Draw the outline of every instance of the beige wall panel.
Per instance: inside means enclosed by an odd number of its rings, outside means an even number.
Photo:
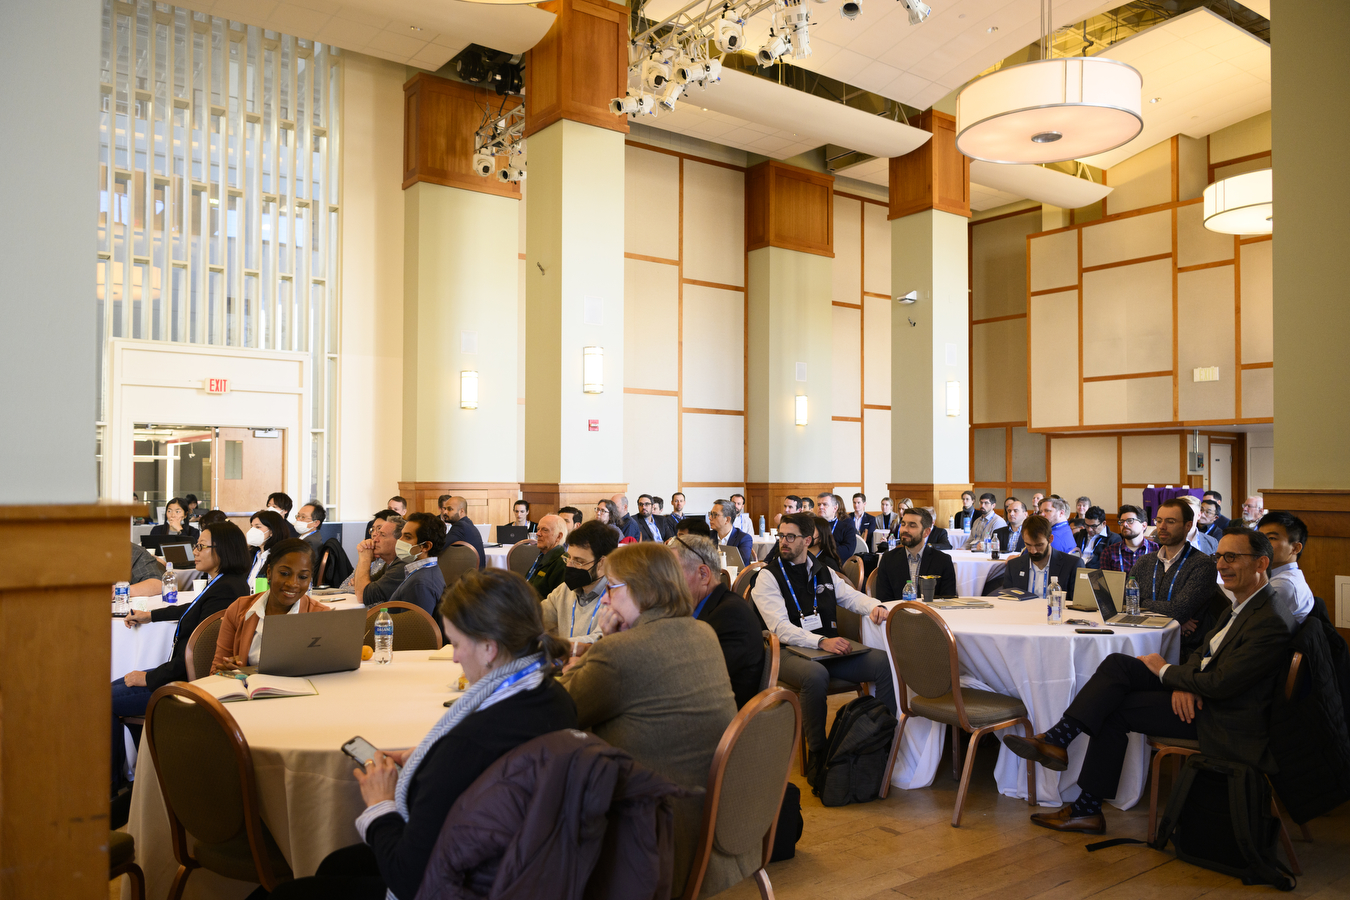
[[[683,413],[683,480],[690,482],[730,482],[743,483],[744,453],[744,417],[739,415],[716,415]],[[662,440],[663,435],[648,435],[648,440]]]
[[[1123,483],[1139,483],[1152,484],[1177,483],[1181,476],[1181,449],[1184,438],[1179,435],[1135,435],[1123,437],[1121,441],[1122,459],[1121,479]]]
[[[891,227],[888,218],[888,207],[872,203],[864,203],[864,291],[890,295],[892,290],[891,277]]]
[[[862,289],[862,240],[861,201],[834,195],[834,256],[832,268],[832,300],[837,302],[858,303]]]
[[[1242,370],[1242,418],[1258,418],[1273,417],[1274,413],[1273,406],[1274,368]]]
[[[857,417],[861,415],[861,354],[860,311],[837,306],[831,308],[832,318],[832,415]]]
[[[683,289],[684,307],[683,352],[683,402],[686,407],[739,410],[744,409],[744,342],[745,300],[742,292],[686,284]],[[642,353],[643,343],[635,343],[630,366],[674,369],[667,356],[650,357]],[[657,333],[647,335],[649,347],[670,346],[669,336],[675,332]],[[691,478],[696,481],[709,479]]]
[[[1007,437],[1006,428],[973,428],[974,462],[971,476],[975,481],[996,482],[1005,482],[1007,469],[1006,449]]]
[[[744,485],[733,486],[729,485],[720,487],[702,488],[683,488],[686,498],[686,511],[696,514],[706,514],[715,500],[722,499],[730,499],[731,493],[744,493]],[[667,495],[667,510],[669,507],[669,499]]]
[[[1172,421],[1172,380],[1170,376],[1152,378],[1129,379],[1117,381],[1093,382],[1084,384],[1084,425],[1134,424]]]
[[[1178,136],[1179,200],[1187,200],[1201,197],[1208,182],[1208,144],[1204,138],[1194,139],[1183,134]]]
[[[1085,273],[1083,277],[1083,377],[1107,376],[1172,369],[1172,273],[1170,260],[1158,261]]]
[[[1044,482],[1046,478],[1047,439],[1043,434],[1029,433],[1025,427],[1013,427],[1012,432],[1012,441],[1013,445],[1011,481],[1020,483],[1031,482]]]
[[[744,209],[744,173],[734,170],[686,160],[684,166],[684,277],[688,279],[743,286],[745,274]],[[646,206],[643,218],[655,215],[671,218],[672,209]]]
[[[1030,244],[1030,260],[1031,270],[1030,287],[1033,292],[1078,285],[1078,235],[1076,229],[1031,239]]]
[[[635,508],[637,493],[652,493],[668,499],[677,488],[679,443],[675,438],[678,433],[679,415],[677,398],[657,395],[624,394],[624,478],[631,487],[631,505]]]
[[[1178,208],[1178,242],[1177,267],[1185,267],[1199,264],[1233,259],[1235,246],[1233,236],[1212,231],[1203,226],[1203,203]]]
[[[1168,139],[1137,154],[1108,169],[1106,175],[1106,183],[1113,188],[1106,201],[1108,214],[1116,214],[1168,202],[1171,198],[1171,143]]]
[[[674,336],[678,334],[678,267],[639,260],[625,259],[624,338],[626,346],[637,348],[645,346],[667,344],[674,348]],[[678,372],[672,356],[668,358],[669,364],[653,365],[651,359],[639,353],[625,354],[623,386],[659,390],[678,390]]]
[[[1143,488],[1121,488],[1120,493],[1121,501],[1121,505],[1132,505],[1142,510],[1144,509],[1143,502]],[[1107,510],[1107,512],[1114,512],[1114,510]]]
[[[863,489],[868,498],[868,509],[880,511],[880,498],[887,494],[887,484],[891,482],[891,412],[887,410],[864,410],[864,469],[865,483]]]
[[[1234,270],[1230,265],[1178,274],[1178,326],[1179,416],[1183,420],[1231,419],[1234,415]],[[1195,383],[1193,368],[1219,366],[1220,381]]]
[[[972,389],[973,423],[1025,421],[1027,416],[1026,371],[1026,319],[1014,319],[972,326],[972,351],[974,370]]]
[[[679,215],[652,215],[654,210],[677,211],[679,199],[679,157],[626,145],[624,179],[625,209],[625,252],[676,260],[679,255]]]
[[[853,422],[831,421],[832,456],[832,477],[835,484],[840,485],[860,484],[862,475],[861,470],[862,457],[861,436],[861,423]],[[849,497],[845,497],[846,505]]]
[[[1209,158],[1213,163],[1271,150],[1271,112],[1267,111],[1212,133],[1209,137]]]
[[[1083,228],[1083,264],[1085,268],[1171,252],[1171,210],[1164,210],[1160,212],[1091,224]]]
[[[1243,364],[1273,361],[1272,274],[1272,260],[1273,240],[1243,245],[1240,249],[1241,281],[1242,359]]]
[[[891,400],[891,300],[866,296],[863,300],[863,341],[865,370],[863,388],[865,404],[890,406]]]
[[[972,319],[982,319],[1022,313],[1026,310],[1026,267],[1027,263],[1026,236],[1040,230],[1041,218],[1039,210],[1033,209],[1024,214],[996,220],[971,228],[972,300]]]
[[[1101,503],[1101,498],[1108,498],[1113,506],[1117,492],[1117,454],[1116,437],[1055,438],[1050,440],[1052,492],[1071,499],[1085,494]]]
[[[1077,353],[1078,327],[1078,291],[1072,290],[1031,297],[1031,388],[1030,405],[1031,427],[1078,426]]]

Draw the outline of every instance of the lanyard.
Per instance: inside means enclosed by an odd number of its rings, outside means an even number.
[[[545,554],[539,554],[536,558],[529,571],[528,575],[526,576],[526,580],[532,579],[538,570]]]
[[[506,678],[493,689],[492,693],[495,694],[512,685],[526,677],[541,668],[542,660],[538,661]]]
[[[781,557],[777,560],[784,578],[784,582],[787,586],[794,602],[794,606],[798,609],[799,617],[805,614],[799,602],[787,573]],[[813,599],[812,614],[816,612],[815,598],[813,593]],[[811,578],[813,589],[816,585],[816,580],[813,574]]]
[[[214,576],[192,602],[184,609],[183,614],[179,619],[174,635],[173,642],[176,645],[181,629],[182,620],[200,600],[217,580],[221,577],[221,572]]]
[[[587,628],[586,634],[590,634],[593,629],[593,624],[600,605],[600,598],[604,596],[607,592],[607,585],[605,589],[596,599]],[[578,601],[580,597],[574,597],[571,621],[569,625],[569,638],[574,636],[574,628]]]
[[[1178,579],[1181,566],[1183,566],[1186,558],[1191,550],[1191,546],[1188,542],[1186,548],[1183,552],[1180,559],[1174,564],[1178,570],[1178,574],[1173,576],[1169,586],[1167,601],[1170,605],[1175,584]],[[1158,568],[1161,564],[1161,558],[1155,558],[1155,567],[1153,572],[1152,587],[1152,598],[1156,603],[1157,595],[1157,576]]]

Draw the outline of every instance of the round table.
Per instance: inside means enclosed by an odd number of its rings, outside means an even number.
[[[484,551],[486,559],[486,566],[492,568],[507,569],[507,557],[512,545],[501,545],[493,547],[486,547]]]
[[[1006,559],[992,560],[987,553],[963,550],[945,551],[952,558],[956,574],[958,595],[964,597],[980,597],[986,582],[995,571],[1001,572],[1006,565]]]
[[[763,562],[777,542],[777,538],[772,536],[761,536],[757,535],[752,537],[752,553],[754,560]]]
[[[311,676],[317,695],[228,703],[225,707],[240,727],[252,753],[263,820],[298,877],[312,875],[328,852],[361,841],[353,823],[365,806],[352,773],[355,765],[339,748],[357,734],[379,747],[393,749],[416,746],[446,711],[442,703],[460,694],[449,687],[463,674],[460,666],[448,660],[430,660],[431,651],[398,651],[387,667],[366,662],[357,670]],[[162,796],[149,752],[140,754],[128,830],[135,836],[138,862],[145,871],[147,897],[165,897],[176,869]],[[230,900],[247,896],[255,887],[197,869],[190,878],[185,898],[220,898]]]
[[[1022,700],[1037,734],[1053,726],[1105,657],[1118,652],[1136,656],[1158,652],[1172,664],[1178,661],[1181,633],[1175,621],[1164,629],[1117,628],[1111,635],[1077,635],[1074,625],[1045,625],[1045,605],[1037,600],[1021,602],[983,598],[994,605],[992,609],[939,610],[956,637],[964,687],[996,691]],[[945,727],[916,716],[907,724],[891,783],[906,790],[931,785],[941,760]],[[1059,773],[1037,766],[1037,801],[1041,805],[1057,806],[1078,796],[1077,779],[1089,737],[1081,734],[1069,747],[1069,769]],[[1116,798],[1110,801],[1121,809],[1129,809],[1139,800],[1146,782],[1149,754],[1144,735],[1132,734]],[[1000,794],[1026,800],[1026,763],[1001,746],[995,773]],[[863,618],[862,639],[867,646],[888,651],[884,628]],[[1101,616],[1067,609],[1064,617],[1089,620],[1099,627]]]

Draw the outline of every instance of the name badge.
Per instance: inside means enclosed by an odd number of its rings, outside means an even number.
[[[808,631],[817,631],[823,627],[821,616],[817,613],[809,615],[803,616],[801,622],[801,627]]]

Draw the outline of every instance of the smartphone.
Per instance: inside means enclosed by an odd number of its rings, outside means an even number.
[[[1114,634],[1114,631],[1110,629],[1100,628],[1077,628],[1075,633],[1082,634]]]
[[[369,741],[357,735],[341,746],[342,751],[356,762],[359,766],[364,767],[367,761],[374,759],[376,749]],[[401,772],[401,768],[396,764],[396,768]]]

